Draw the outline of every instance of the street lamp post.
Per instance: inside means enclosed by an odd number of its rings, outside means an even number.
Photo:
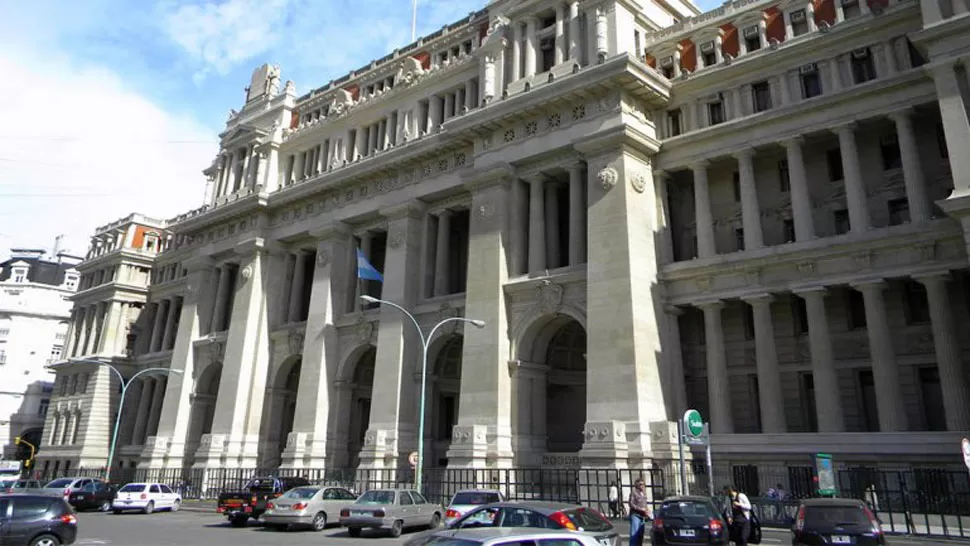
[[[408,317],[415,327],[421,339],[423,352],[421,378],[421,388],[418,430],[418,459],[415,470],[415,479],[418,491],[422,492],[422,468],[424,461],[424,436],[425,414],[427,381],[426,381],[429,345],[439,327],[450,322],[463,322],[471,324],[478,328],[483,328],[486,323],[481,320],[472,319],[461,317],[451,317],[441,320],[432,329],[426,337],[415,317],[408,311],[398,304],[366,295],[359,296],[364,302],[384,304],[396,308]]]
[[[114,366],[107,363],[94,360],[77,358],[71,358],[69,362],[92,364],[106,367],[112,370],[118,377],[122,387],[118,410],[117,412],[111,440],[105,473],[105,478],[110,480],[110,472],[112,468],[118,433],[120,425],[120,421],[128,388],[131,383],[141,375],[152,372],[167,373],[184,373],[180,370],[175,370],[167,368],[147,368],[138,372],[133,375],[126,381],[120,371]]]

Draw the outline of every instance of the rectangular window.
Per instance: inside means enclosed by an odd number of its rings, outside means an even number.
[[[63,350],[63,346],[59,345],[54,345],[51,350],[50,355],[50,362],[55,362],[60,360]]]
[[[792,296],[792,312],[794,328],[794,334],[797,336],[807,334],[809,328],[806,303],[804,299],[796,296]]]
[[[806,11],[803,9],[790,12],[789,16],[791,23],[793,36],[796,37],[808,33],[809,29],[808,23],[808,19],[806,15]]]
[[[708,103],[709,122],[711,126],[723,123],[725,119],[724,114],[723,103],[719,101]]]
[[[918,50],[907,37],[906,39],[911,67],[915,68],[926,64],[926,60],[922,53]]]
[[[847,299],[846,303],[847,309],[848,326],[850,330],[862,329],[867,327],[867,320],[865,308],[864,295],[859,291],[851,288],[847,290]]]
[[[898,142],[897,135],[892,134],[888,135],[884,135],[880,137],[880,148],[883,170],[886,171],[898,169],[902,168],[901,159],[901,154]]]
[[[678,109],[668,112],[668,116],[670,131],[670,136],[678,136],[682,134],[681,115],[681,110]]]
[[[716,54],[714,50],[714,42],[709,42],[701,46],[702,49],[701,55],[704,67],[710,67],[716,65],[717,59]]]
[[[896,198],[888,201],[889,217],[889,225],[893,226],[905,224],[910,222],[910,212],[907,198]]]
[[[781,193],[786,193],[790,192],[790,176],[788,162],[786,158],[778,161],[779,185]]]
[[[39,405],[38,411],[38,415],[44,417],[48,414],[49,406],[50,401],[47,399],[42,399]]]
[[[840,0],[843,8],[844,18],[847,20],[861,15],[861,9],[859,5],[859,0]]]
[[[820,76],[817,69],[814,69],[815,64],[812,64],[813,70],[802,72],[800,75],[802,94],[803,99],[808,99],[822,95],[822,85]]]
[[[736,251],[745,251],[744,238],[744,232],[743,228],[736,228],[735,233]]]
[[[746,45],[747,52],[753,52],[759,50],[762,46],[760,32],[760,28],[758,25],[754,25],[743,29],[743,33],[744,37],[743,38]]]
[[[826,160],[828,173],[830,182],[840,181],[844,179],[844,175],[840,149],[838,148],[834,148],[826,151]]]
[[[850,57],[853,79],[855,84],[861,84],[876,79],[876,74],[874,61],[869,48],[862,48],[853,51]]]
[[[903,290],[906,320],[909,325],[930,323],[930,318],[927,295],[924,285],[911,279],[906,279],[903,284]]]
[[[672,65],[670,66],[662,66],[661,69],[662,74],[668,79],[673,79],[674,77],[674,69]]]
[[[791,219],[784,219],[783,222],[783,237],[785,242],[787,243],[796,242],[796,236],[794,226],[794,221]]]
[[[754,112],[763,112],[772,108],[771,88],[769,83],[765,81],[752,84],[752,99]]]

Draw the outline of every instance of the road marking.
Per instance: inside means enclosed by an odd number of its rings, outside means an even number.
[[[103,540],[97,539],[80,539],[74,544],[81,545],[105,545],[110,544],[110,541]]]

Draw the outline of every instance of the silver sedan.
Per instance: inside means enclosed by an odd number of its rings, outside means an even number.
[[[338,487],[306,486],[300,486],[292,489],[268,503],[266,511],[262,517],[267,527],[279,530],[285,530],[292,526],[297,527],[308,527],[316,531],[321,531],[330,523],[335,523],[338,519],[340,511],[348,502],[352,502],[356,499],[356,495],[346,489]]]
[[[348,528],[348,534],[352,537],[359,537],[363,528],[385,530],[395,537],[399,537],[405,528],[424,527],[438,528],[442,520],[442,507],[428,502],[418,491],[406,489],[382,489],[367,491],[354,503],[341,509],[340,524]]]

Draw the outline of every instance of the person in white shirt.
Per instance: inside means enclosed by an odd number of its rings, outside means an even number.
[[[751,532],[751,516],[752,506],[747,496],[743,493],[739,492],[732,486],[725,486],[723,490],[730,502],[730,510],[729,525],[731,529],[731,538],[737,546],[746,546]]]
[[[616,519],[620,517],[619,502],[620,498],[618,484],[614,482],[610,485],[608,494],[610,518]]]

